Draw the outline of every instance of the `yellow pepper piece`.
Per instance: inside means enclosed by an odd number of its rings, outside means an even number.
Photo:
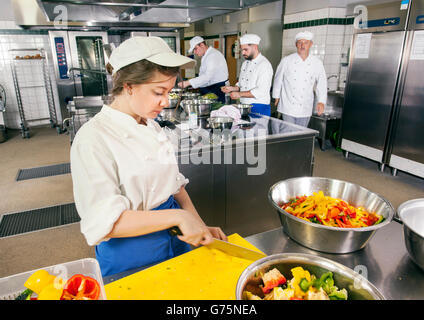
[[[295,296],[297,297],[301,297],[305,296],[305,292],[301,289],[299,285],[300,281],[304,278],[308,281],[311,281],[311,276],[309,272],[310,271],[305,270],[301,267],[297,267],[292,269],[291,270],[293,277],[292,281],[291,279],[291,284],[295,292]]]
[[[40,293],[44,287],[54,282],[55,276],[51,275],[45,270],[42,269],[35,272],[28,278],[24,284],[25,287],[31,290],[37,294],[41,294]]]
[[[59,281],[55,281],[49,284],[42,289],[38,296],[38,300],[60,300],[61,296],[62,296],[63,288],[64,284],[62,279],[58,278]]]

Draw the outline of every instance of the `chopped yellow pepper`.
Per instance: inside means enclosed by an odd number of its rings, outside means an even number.
[[[25,287],[31,290],[37,294],[41,294],[40,293],[44,287],[45,288],[48,285],[53,283],[55,278],[57,278],[55,276],[51,275],[45,270],[42,269],[35,272],[28,278],[24,284]]]

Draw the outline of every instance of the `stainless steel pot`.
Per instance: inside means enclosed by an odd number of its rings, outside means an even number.
[[[202,99],[188,99],[190,100],[185,100],[181,101],[181,105],[183,109],[187,114],[194,113],[198,116],[206,116],[210,114],[213,101],[212,100]]]
[[[318,277],[329,271],[332,271],[335,284],[339,289],[345,288],[348,292],[348,300],[384,300],[385,298],[379,290],[365,278],[351,269],[341,264],[322,257],[308,254],[294,253],[282,253],[268,256],[254,262],[243,271],[238,280],[236,288],[236,300],[243,300],[243,291],[246,290],[253,292],[258,285],[258,277],[254,276],[260,272],[266,272],[275,267],[287,278],[291,277],[291,269],[299,266],[307,270],[312,274]]]
[[[240,112],[242,117],[247,116],[249,115],[252,107],[252,105],[248,104],[234,104],[233,106],[237,108]]]
[[[395,218],[396,221],[403,224],[403,228],[405,244],[409,255],[414,262],[424,271],[424,197],[419,199],[410,200],[401,204],[398,209],[397,212],[399,219]]]
[[[217,117],[212,117],[208,118],[209,125],[211,129],[218,130],[231,129],[234,119],[230,117],[220,116],[215,116]]]
[[[331,253],[347,253],[356,251],[363,248],[378,229],[384,227],[392,221],[394,214],[394,209],[390,202],[378,195],[358,185],[344,181],[326,178],[314,177],[302,177],[281,181],[273,185],[270,189],[268,195],[269,200],[273,206],[278,212],[284,231],[290,238],[303,245],[314,250]],[[326,226],[306,221],[295,216],[283,210],[279,205],[296,196],[310,195],[321,190],[327,196],[336,198],[340,198],[355,206],[361,206],[371,212],[375,212],[384,216],[384,221],[374,226],[359,228],[343,228]]]
[[[178,107],[181,101],[181,98],[172,99],[170,98],[168,99],[169,101],[169,106],[163,109],[174,109]]]

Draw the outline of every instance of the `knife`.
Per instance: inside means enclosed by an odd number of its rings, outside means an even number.
[[[237,245],[221,240],[220,240],[214,238],[213,242],[205,246],[211,249],[216,249],[222,251],[227,254],[233,256],[249,260],[256,261],[267,256],[263,253],[242,247],[242,246]],[[178,227],[174,226],[169,231],[170,234],[174,236],[179,235],[183,235]]]

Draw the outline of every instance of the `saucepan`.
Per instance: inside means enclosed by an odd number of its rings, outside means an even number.
[[[406,248],[411,259],[424,271],[424,198],[420,198],[407,201],[401,204],[398,208],[397,213],[397,217],[394,217],[394,220],[399,223],[403,224],[404,239]]]

